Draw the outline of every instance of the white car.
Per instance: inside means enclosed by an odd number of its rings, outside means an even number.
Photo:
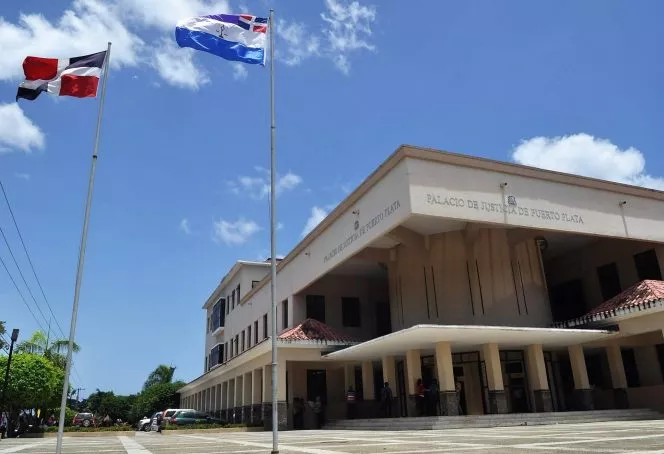
[[[148,417],[144,417],[139,421],[137,425],[137,429],[140,431],[150,431],[150,427],[152,418]]]

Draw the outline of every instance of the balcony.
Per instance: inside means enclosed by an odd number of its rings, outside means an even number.
[[[213,336],[218,336],[224,333],[224,326],[222,325],[220,326],[219,326],[214,329],[213,330],[211,334]]]

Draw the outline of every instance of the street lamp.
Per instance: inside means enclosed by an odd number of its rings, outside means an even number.
[[[10,368],[13,350],[14,345],[18,338],[19,333],[19,329],[13,329],[11,336],[11,340],[9,353],[7,363],[4,383],[2,395],[2,406],[0,406],[0,409],[4,409],[6,404],[6,393],[8,385]],[[5,431],[9,432],[9,417],[8,412],[6,412],[7,416],[6,420],[7,424]]]

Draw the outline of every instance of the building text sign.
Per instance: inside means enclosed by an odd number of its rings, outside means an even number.
[[[380,224],[389,217],[399,210],[400,206],[400,201],[395,201],[373,216],[364,224],[360,224],[359,220],[356,220],[354,224],[354,232],[346,238],[343,242],[339,244],[332,250],[327,253],[324,258],[324,263],[326,263],[360,238]]]
[[[508,196],[508,203],[501,204],[467,198],[454,194],[446,194],[426,193],[426,203],[430,205],[440,205],[484,212],[495,212],[522,217],[535,218],[553,222],[580,224],[584,224],[583,218],[578,214],[568,211],[563,211],[547,210],[536,207],[518,205],[514,196]]]

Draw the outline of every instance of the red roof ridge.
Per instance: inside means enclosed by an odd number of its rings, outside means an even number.
[[[664,300],[664,281],[660,280],[650,280],[642,280],[610,299],[602,303],[587,313],[586,316],[591,316],[600,314],[604,314],[618,310],[625,309],[650,303],[660,300]]]
[[[359,341],[352,336],[337,331],[328,325],[313,318],[307,318],[295,327],[283,330],[278,336],[279,340],[288,342],[299,341],[312,341],[324,343],[355,343]]]

